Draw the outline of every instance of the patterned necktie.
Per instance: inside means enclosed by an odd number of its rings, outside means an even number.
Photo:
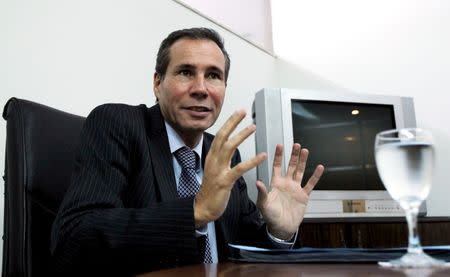
[[[200,185],[196,177],[196,173],[197,155],[192,150],[187,147],[183,147],[174,152],[175,156],[182,168],[178,186],[178,194],[181,198],[185,198],[195,196],[199,189]],[[204,263],[208,264],[213,262],[212,260],[211,249],[209,239],[207,234],[205,240],[205,244]]]

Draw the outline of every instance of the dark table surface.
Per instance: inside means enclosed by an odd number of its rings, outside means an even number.
[[[315,276],[319,277],[326,276],[337,276],[341,277],[354,276],[414,276],[427,277],[450,276],[450,267],[437,269],[410,269],[396,270],[383,268],[375,264],[268,264],[246,263],[239,263],[228,262],[224,263],[207,265],[202,264],[157,271],[139,275],[141,277],[176,276],[211,276],[234,277],[244,276],[248,277],[255,276],[261,277],[270,276],[299,276],[304,277]]]

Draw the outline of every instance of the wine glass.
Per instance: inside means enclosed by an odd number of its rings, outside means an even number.
[[[417,128],[404,128],[406,129],[389,130],[378,133],[375,139],[375,160],[380,177],[384,185],[391,196],[405,210],[409,235],[407,253],[401,257],[387,262],[379,262],[379,265],[386,267],[406,268],[417,267],[442,266],[446,263],[431,257],[424,253],[420,243],[417,225],[417,218],[420,205],[428,196],[431,186],[434,164],[434,152],[433,139],[430,131]]]

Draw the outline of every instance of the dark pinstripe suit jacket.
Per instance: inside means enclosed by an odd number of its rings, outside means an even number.
[[[76,154],[72,183],[66,194],[52,229],[51,249],[58,269],[64,271],[81,271],[89,266],[100,271],[104,274],[108,271],[115,273],[135,273],[160,268],[200,262],[193,216],[193,198],[183,199],[178,198],[167,134],[159,105],[148,108],[144,105],[132,106],[117,104],[107,104],[95,108],[88,117],[81,135],[81,143]],[[225,260],[228,255],[227,243],[252,243],[265,241],[266,233],[255,205],[248,198],[245,181],[241,177],[234,185],[228,205],[222,217],[215,222],[219,260]],[[203,162],[213,139],[212,135],[204,133]],[[241,160],[237,150],[232,160],[233,166]]]

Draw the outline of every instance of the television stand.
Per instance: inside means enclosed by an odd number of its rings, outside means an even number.
[[[305,218],[300,227],[298,239],[295,246],[300,247],[335,248],[342,247],[373,248],[396,247],[407,247],[408,233],[406,221],[404,217],[370,217],[366,218]],[[450,217],[428,217],[419,217],[419,222],[418,227],[422,245],[450,245]]]

